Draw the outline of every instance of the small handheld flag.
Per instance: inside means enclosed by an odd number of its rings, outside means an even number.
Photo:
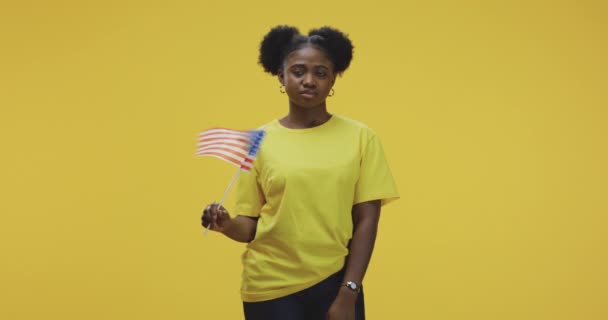
[[[265,133],[263,130],[258,130],[242,131],[219,128],[213,128],[199,133],[196,156],[210,156],[218,158],[238,166],[245,171],[250,171]]]
[[[219,204],[220,207],[225,200],[240,173],[243,171],[249,172],[252,168],[262,141],[265,135],[265,130],[257,130],[241,131],[222,128],[213,128],[201,132],[198,139],[196,156],[209,156],[218,158],[239,167],[237,171],[225,192]],[[205,230],[205,234],[208,232],[210,223]]]

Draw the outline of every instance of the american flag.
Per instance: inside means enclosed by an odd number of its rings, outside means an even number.
[[[260,145],[265,134],[264,130],[257,130],[241,131],[222,128],[212,128],[199,133],[196,156],[209,156],[218,158],[238,166],[245,171],[250,171],[259,149]]]

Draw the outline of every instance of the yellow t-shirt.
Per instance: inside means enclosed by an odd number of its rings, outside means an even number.
[[[238,182],[236,206],[232,214],[259,217],[255,239],[249,243],[242,257],[243,268],[241,293],[243,301],[254,302],[278,298],[310,287],[343,268],[348,251],[347,245],[352,236],[353,228],[351,211],[354,204],[379,199],[385,204],[399,196],[379,139],[373,131],[362,123],[335,114],[328,121],[317,127],[302,129],[288,129],[275,120],[263,127],[267,132],[251,172],[241,174]]]

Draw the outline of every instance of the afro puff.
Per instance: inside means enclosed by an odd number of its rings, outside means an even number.
[[[317,29],[311,30],[307,36],[300,34],[298,29],[294,27],[285,25],[281,25],[273,28],[265,35],[261,43],[260,48],[259,62],[265,71],[273,75],[277,75],[283,64],[286,57],[292,52],[308,45],[312,45],[320,49],[326,53],[334,65],[334,72],[341,74],[349,67],[353,54],[353,46],[348,36],[336,29],[327,26]]]

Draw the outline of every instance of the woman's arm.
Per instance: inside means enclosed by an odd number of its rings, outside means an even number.
[[[349,252],[346,263],[346,267],[343,282],[352,281],[360,285],[361,284],[370,260],[374,246],[380,214],[381,204],[381,200],[375,200],[357,204],[353,206],[352,214],[353,218],[353,235],[350,243]],[[339,291],[338,295],[328,313],[328,319],[340,318],[349,319],[354,318],[354,305],[356,301],[357,294],[343,285]]]
[[[237,215],[236,217],[229,220],[224,224],[223,234],[232,239],[239,242],[250,242],[254,239],[256,232],[258,218]]]
[[[381,200],[373,200],[375,201],[364,202],[353,206],[352,217],[353,215],[353,236],[350,243],[349,254],[346,264],[346,268],[344,278],[344,282],[349,281],[353,281],[360,285],[362,281],[371,258],[375,242],[380,214]]]

